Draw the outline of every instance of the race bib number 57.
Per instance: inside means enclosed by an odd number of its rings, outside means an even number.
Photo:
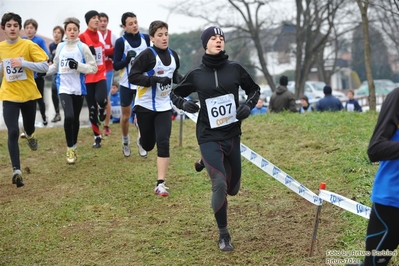
[[[220,96],[217,97],[209,98],[205,100],[206,105],[210,124],[211,128],[216,128],[230,124],[236,121],[236,105],[234,99],[234,94],[228,94]]]

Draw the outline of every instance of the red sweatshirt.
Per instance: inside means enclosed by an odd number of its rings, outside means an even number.
[[[95,59],[98,67],[98,71],[94,74],[87,74],[86,77],[86,83],[93,83],[97,82],[101,80],[106,80],[106,76],[105,53],[105,45],[104,41],[100,32],[87,29],[86,31],[79,35],[79,37],[81,41],[89,46],[93,46],[96,51]]]

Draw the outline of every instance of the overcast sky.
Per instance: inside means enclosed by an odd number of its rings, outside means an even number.
[[[30,18],[37,20],[39,25],[37,33],[48,38],[52,39],[52,30],[54,26],[59,25],[63,26],[63,22],[65,18],[73,16],[79,19],[81,23],[81,32],[85,31],[87,27],[84,17],[85,13],[90,10],[96,10],[99,12],[105,12],[109,17],[109,28],[119,36],[120,31],[121,17],[124,12],[134,12],[137,16],[140,28],[148,29],[149,24],[155,20],[163,20],[169,24],[169,34],[186,32],[199,29],[205,29],[205,23],[203,20],[195,19],[189,17],[171,13],[164,6],[172,6],[177,0],[156,0],[146,1],[132,0],[128,1],[122,0],[110,0],[106,1],[100,0],[96,1],[90,0],[0,0],[0,7],[1,15],[7,12],[13,12],[19,14],[22,18],[22,22]]]

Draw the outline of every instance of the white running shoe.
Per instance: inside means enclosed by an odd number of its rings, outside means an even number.
[[[137,138],[137,142],[136,143],[138,147],[139,155],[143,158],[147,158],[148,153],[147,152],[147,151],[143,149],[140,143],[140,138]]]
[[[169,192],[167,191],[168,187],[166,187],[164,183],[159,184],[156,188],[155,186],[154,193],[164,197],[169,196]]]
[[[126,143],[123,142],[122,144],[122,148],[123,154],[125,157],[129,157],[131,154],[130,142]]]

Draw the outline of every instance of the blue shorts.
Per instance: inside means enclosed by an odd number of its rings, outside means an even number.
[[[133,90],[121,85],[119,87],[120,99],[120,103],[122,107],[127,107],[131,105],[131,103],[133,107],[134,103],[134,102],[136,94],[136,90]]]

